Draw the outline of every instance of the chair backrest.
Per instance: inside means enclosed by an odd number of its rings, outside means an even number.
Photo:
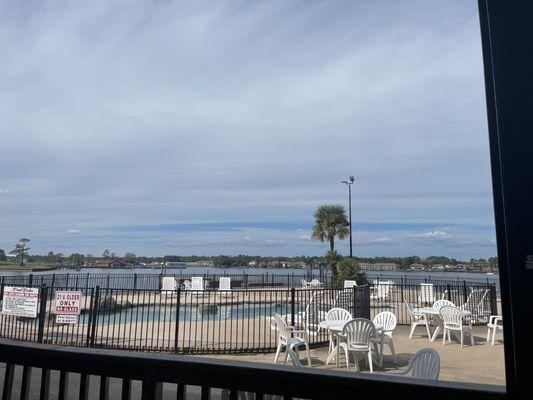
[[[310,283],[311,286],[314,287],[318,287],[322,284],[321,283],[318,279],[312,279],[312,281]]]
[[[423,348],[415,353],[411,359],[404,373],[405,375],[409,375],[413,378],[432,380],[437,380],[440,372],[440,357],[437,351],[431,348]]]
[[[445,326],[457,327],[461,327],[464,316],[463,311],[457,307],[447,305],[449,306],[444,306],[439,309],[439,314],[443,321]]]
[[[455,308],[455,304],[452,302],[448,300],[438,300],[436,301],[435,301],[432,307],[438,310],[443,307],[446,306],[454,306]]]
[[[383,328],[383,332],[391,336],[392,332],[396,327],[397,323],[397,319],[395,315],[391,312],[385,311],[386,312],[381,312],[374,317],[373,322],[375,326],[380,326]]]
[[[347,322],[344,327],[342,332],[346,337],[347,342],[349,346],[367,347],[370,348],[370,341],[373,336],[375,336],[375,327],[373,323],[369,320],[364,318],[357,318]]]
[[[192,290],[192,285],[191,281],[187,280],[186,279],[183,283],[184,286],[186,290]]]
[[[412,319],[415,319],[417,316],[414,311],[411,305],[405,300],[404,299],[404,303],[406,307],[407,311]]]
[[[286,322],[284,318],[280,315],[276,313],[274,313],[274,318],[278,331],[278,336],[282,339],[287,340],[291,338],[291,331],[288,324]]]
[[[317,333],[320,329],[319,324],[323,319],[321,310],[321,304],[322,296],[318,291],[314,291],[312,296],[309,302],[306,307],[304,317],[304,328],[310,333]]]
[[[420,302],[425,303],[432,303],[434,300],[433,288],[433,284],[424,283],[420,283]]]
[[[377,290],[377,294],[378,298],[383,299],[388,298],[390,292],[393,284],[393,282],[388,281],[384,281],[382,282],[378,282]]]
[[[354,280],[344,280],[344,286],[343,284],[344,289],[353,288],[353,287],[357,287],[357,282]]]
[[[166,276],[162,278],[162,288],[161,286],[162,293],[167,295],[173,293],[174,290],[175,292],[176,286],[176,281],[174,277],[168,277]]]
[[[331,320],[336,321],[334,320],[345,321],[349,321],[353,319],[352,315],[349,311],[342,308],[332,308],[327,312],[326,316],[326,320]]]
[[[482,306],[489,291],[488,289],[476,289],[472,288],[470,293],[464,305],[463,304],[463,308],[468,310],[473,311],[481,306]]]
[[[302,279],[301,282],[303,288],[307,288],[309,284],[306,279]]]
[[[196,291],[202,291],[204,290],[203,281],[203,277],[192,277],[191,280],[191,290]]]
[[[221,291],[231,291],[231,278],[229,277],[220,277],[219,280],[219,286],[218,290]]]

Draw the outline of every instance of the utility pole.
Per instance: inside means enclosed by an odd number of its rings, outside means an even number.
[[[349,196],[349,220],[350,230],[349,228],[350,236],[350,258],[353,258],[353,252],[352,231],[352,222],[351,191],[351,186],[355,181],[355,177],[350,175],[349,180],[340,182],[345,184],[348,186]]]

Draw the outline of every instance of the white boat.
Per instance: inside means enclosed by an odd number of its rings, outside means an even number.
[[[487,272],[486,275],[493,275],[495,274],[491,272]]]

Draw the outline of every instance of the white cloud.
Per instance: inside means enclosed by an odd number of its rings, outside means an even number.
[[[82,231],[78,229],[68,229],[67,233],[70,234],[78,234]]]
[[[437,230],[429,232],[414,234],[408,234],[409,237],[421,239],[436,240],[448,240],[454,237],[453,236],[453,235],[445,231]]]

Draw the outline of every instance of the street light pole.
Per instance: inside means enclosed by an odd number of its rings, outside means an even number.
[[[343,183],[347,185],[349,190],[349,219],[350,231],[349,229],[350,237],[350,258],[353,258],[352,230],[352,226],[351,197],[351,186],[354,182],[355,181],[355,177],[354,176],[350,176],[348,181],[344,181],[340,182]]]

